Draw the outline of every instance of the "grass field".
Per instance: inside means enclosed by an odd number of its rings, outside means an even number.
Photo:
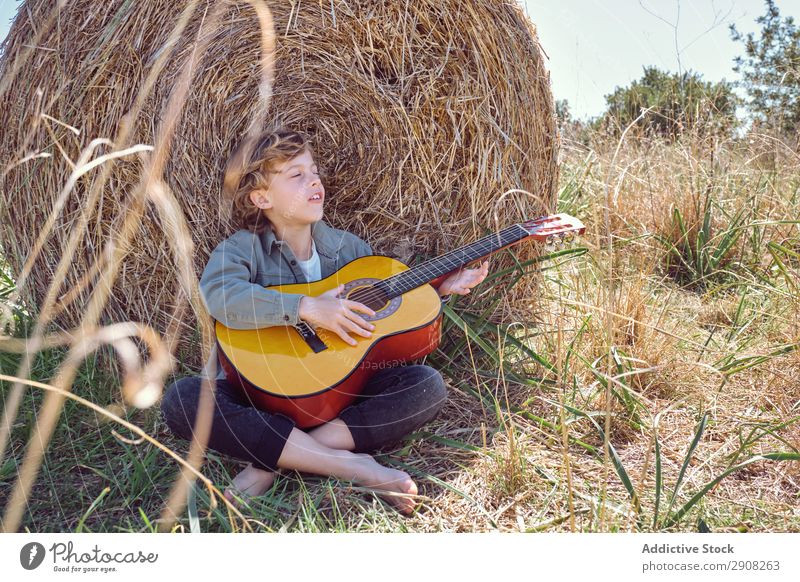
[[[376,459],[411,473],[426,499],[415,516],[404,518],[372,494],[338,480],[284,471],[268,493],[243,510],[246,523],[220,506],[211,510],[207,489],[197,487],[175,529],[211,531],[389,531],[633,531],[800,532],[800,336],[800,160],[795,152],[768,138],[736,143],[689,136],[676,143],[629,135],[622,141],[594,134],[587,145],[564,139],[558,211],[570,213],[587,223],[587,234],[576,243],[506,273],[493,272],[474,292],[468,310],[462,297],[447,306],[445,340],[426,362],[444,371],[452,398],[436,420],[398,446],[380,451]],[[77,402],[68,400],[28,503],[23,531],[154,531],[180,466],[159,448]],[[7,505],[44,394],[41,388],[27,388],[0,474],[0,508]],[[110,350],[83,363],[72,392],[105,408],[119,401],[119,376]],[[188,444],[172,436],[155,408],[126,410],[116,405],[121,416],[184,456]],[[507,305],[498,290],[540,270],[540,292],[525,305]],[[221,489],[244,464],[209,451],[202,472]],[[53,348],[37,357],[32,379],[47,383],[65,356],[66,348]],[[1,351],[0,374],[15,375],[20,355]],[[514,313],[514,325],[498,325],[497,310]],[[0,285],[0,296],[6,296],[14,283],[8,272]],[[4,398],[11,384],[0,382]]]

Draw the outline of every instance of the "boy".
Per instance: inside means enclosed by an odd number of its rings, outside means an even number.
[[[357,344],[350,334],[370,337],[373,326],[359,314],[375,314],[365,304],[336,297],[342,286],[315,297],[268,290],[264,286],[318,280],[329,276],[351,260],[372,253],[370,245],[351,233],[330,227],[322,220],[325,193],[310,146],[299,133],[280,129],[245,141],[236,149],[226,165],[223,191],[233,204],[233,219],[241,229],[215,247],[201,278],[200,289],[204,303],[212,317],[233,329],[256,329],[272,325],[295,325],[302,321],[334,332],[351,345]],[[440,373],[427,365],[405,365],[379,371],[370,378],[361,396],[334,419],[307,432],[297,428],[293,420],[282,414],[265,412],[249,405],[219,369],[209,448],[251,462],[233,481],[233,488],[244,497],[261,495],[270,487],[280,467],[335,477],[395,493],[417,495],[417,486],[407,473],[380,465],[366,452],[397,441],[433,419],[446,401],[447,391]],[[163,399],[162,410],[168,426],[180,437],[191,440],[202,378],[208,376],[209,361],[201,376],[184,378],[170,386]],[[437,290],[444,300],[452,293],[465,294],[487,276],[488,261],[478,269],[463,269],[445,278]],[[413,513],[413,498],[392,495],[387,499],[403,514]],[[228,489],[224,495],[233,502],[234,490]]]

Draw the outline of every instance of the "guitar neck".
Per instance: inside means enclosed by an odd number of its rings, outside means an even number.
[[[440,256],[424,262],[398,274],[383,280],[374,286],[381,288],[390,298],[396,297],[423,285],[427,284],[441,276],[458,269],[471,262],[494,253],[508,246],[518,243],[531,235],[521,225],[515,224],[499,232],[492,234]]]

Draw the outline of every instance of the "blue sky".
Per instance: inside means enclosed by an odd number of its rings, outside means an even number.
[[[700,73],[708,81],[735,80],[739,77],[732,70],[734,56],[741,51],[741,46],[730,39],[728,25],[734,22],[740,31],[755,32],[760,30],[754,19],[765,12],[763,0],[522,0],[523,7],[537,27],[542,45],[548,56],[547,66],[550,71],[554,94],[557,99],[567,99],[575,116],[585,118],[599,114],[604,108],[604,96],[640,77],[644,66],[651,65],[671,71],[690,70]],[[0,39],[5,37],[19,1],[14,0],[0,0]],[[800,0],[775,0],[783,16],[792,16],[800,22]]]

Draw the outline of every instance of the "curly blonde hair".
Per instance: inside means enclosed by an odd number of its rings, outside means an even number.
[[[278,165],[308,151],[313,157],[313,151],[307,139],[302,134],[285,128],[265,132],[253,138],[245,138],[232,152],[226,164],[223,182],[223,192],[225,199],[230,201],[232,219],[238,229],[246,229],[257,234],[264,232],[270,225],[268,219],[262,210],[253,204],[249,195],[252,190],[269,188],[270,174],[274,174]]]

